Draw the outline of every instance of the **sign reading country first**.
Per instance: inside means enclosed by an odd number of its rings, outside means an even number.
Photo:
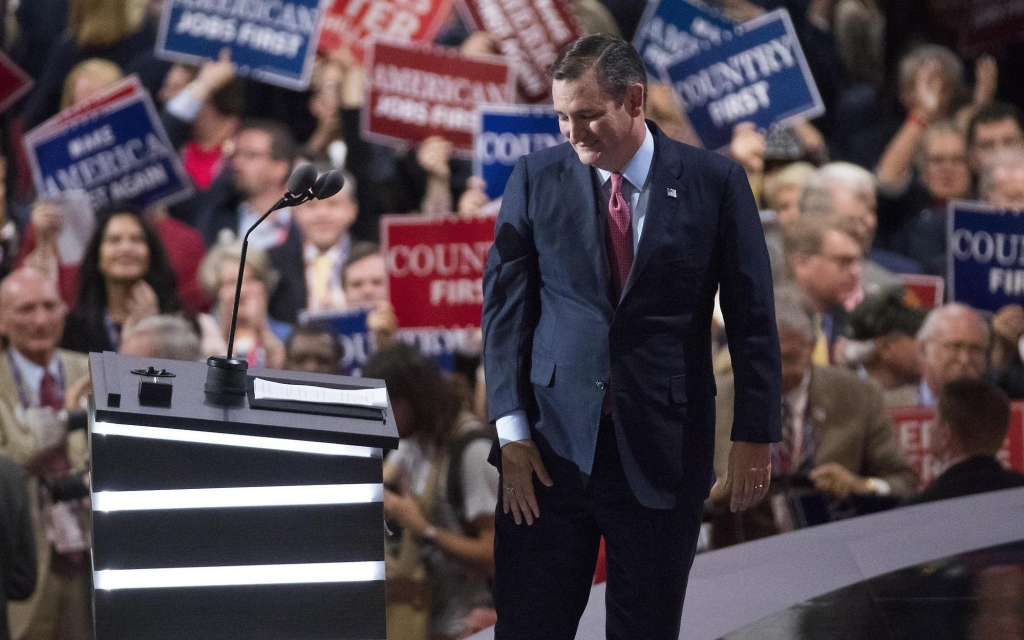
[[[965,303],[978,309],[996,312],[1007,304],[1024,304],[1024,212],[998,209],[974,202],[951,202],[948,206],[947,222],[948,244],[948,279],[953,301]]]
[[[486,182],[486,195],[492,200],[502,196],[507,182],[519,158],[532,152],[562,143],[566,140],[560,131],[557,116],[551,107],[520,105],[480,105],[478,109],[479,117],[479,130],[476,134],[474,156],[474,173]]]
[[[72,107],[73,116],[58,115],[25,135],[24,141],[36,188],[41,193],[55,198],[66,191],[86,191],[95,210],[117,203],[143,206],[170,201],[189,195],[192,187],[179,159],[167,138],[149,94],[139,86],[137,77],[132,76],[107,91],[112,95],[126,93],[125,97],[111,101],[96,99],[94,108],[79,112]]]
[[[303,90],[308,86],[323,19],[322,0],[163,0],[163,5],[156,54],[164,59],[198,65],[207,60],[217,59],[222,48],[228,48],[240,74],[290,89]]]
[[[824,107],[788,14],[785,10],[777,10],[738,26],[731,38],[698,54],[675,63],[665,69],[665,75],[680,98],[690,121],[705,147],[709,149],[719,149],[730,142],[734,125],[747,120],[763,130],[774,124],[784,125],[799,118],[812,118],[824,113]]]

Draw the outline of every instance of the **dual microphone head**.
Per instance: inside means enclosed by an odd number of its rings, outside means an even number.
[[[331,170],[319,175],[315,167],[310,164],[304,164],[293,170],[287,182],[288,196],[303,202],[315,199],[327,199],[339,193],[344,185],[344,178],[338,170]]]

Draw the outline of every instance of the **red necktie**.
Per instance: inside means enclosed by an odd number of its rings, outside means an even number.
[[[49,371],[46,371],[41,381],[39,391],[39,407],[49,407],[57,411],[63,410],[63,402],[57,390],[55,378]]]
[[[608,210],[608,227],[607,246],[612,279],[612,290],[613,296],[616,300],[620,297],[631,267],[633,259],[632,224],[629,206],[622,193],[622,187],[623,175],[614,172],[611,176],[611,192]]]

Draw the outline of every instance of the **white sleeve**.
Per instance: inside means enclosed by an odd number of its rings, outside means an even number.
[[[496,421],[496,427],[500,445],[503,446],[510,442],[522,440],[530,440],[531,438],[529,427],[525,411],[521,410],[517,410],[500,417]]]

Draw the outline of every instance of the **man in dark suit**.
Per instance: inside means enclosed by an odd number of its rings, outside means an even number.
[[[526,156],[519,161],[507,185],[484,280],[484,349],[489,408],[500,437],[491,457],[502,473],[502,504],[497,508],[494,596],[498,617],[496,639],[572,639],[588,598],[600,537],[606,539],[608,638],[677,639],[685,587],[700,524],[701,504],[713,484],[714,398],[710,336],[715,293],[719,286],[737,383],[732,459],[727,482],[735,509],[743,509],[764,497],[770,478],[770,442],[780,440],[780,364],[768,256],[757,210],[742,168],[722,156],[676,143],[645,119],[646,76],[638,54],[628,43],[608,35],[593,35],[570,43],[552,65],[554,106],[568,143]]]
[[[959,378],[946,383],[940,393],[937,418],[931,441],[933,454],[948,465],[945,471],[922,492],[907,502],[916,504],[998,490],[1024,486],[1024,475],[1005,469],[996,458],[1006,436],[1009,425],[1010,405],[1006,394],[993,382],[968,378]]]
[[[25,471],[10,459],[0,457],[0,640],[9,640],[9,633],[7,615],[7,600],[23,600],[31,596],[36,584],[36,558],[33,527],[26,486]]]

